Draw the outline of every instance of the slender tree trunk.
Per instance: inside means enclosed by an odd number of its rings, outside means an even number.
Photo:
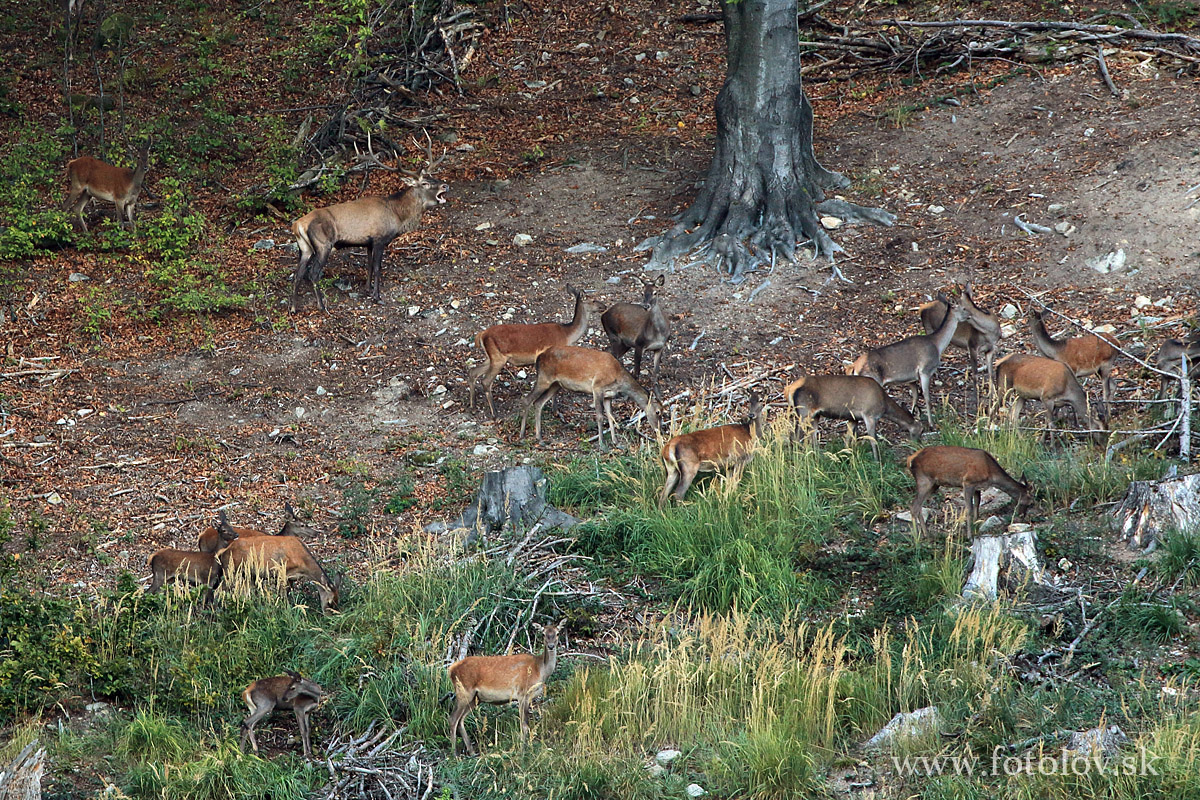
[[[817,207],[825,198],[823,190],[850,186],[846,178],[821,166],[812,151],[813,111],[801,85],[796,0],[741,0],[723,3],[727,54],[727,77],[715,103],[717,130],[716,151],[702,191],[672,229],[639,245],[640,250],[653,250],[647,269],[662,269],[687,252],[701,247],[736,282],[763,262],[775,263],[777,256],[794,259],[798,242],[812,242],[814,254],[829,257],[841,249],[820,226]],[[842,203],[838,210],[854,217],[891,225],[892,217],[887,213]]]

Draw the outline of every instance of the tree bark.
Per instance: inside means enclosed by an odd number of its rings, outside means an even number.
[[[812,145],[813,109],[803,91],[800,72],[796,0],[743,0],[723,3],[728,75],[715,103],[717,130],[716,150],[701,192],[670,231],[640,243],[638,250],[653,250],[647,269],[670,267],[675,258],[698,248],[708,249],[706,256],[728,272],[732,282],[739,282],[762,262],[775,263],[777,256],[794,259],[798,242],[811,242],[815,255],[830,257],[841,249],[819,224],[818,209],[827,189],[848,187],[850,180],[818,163]],[[843,213],[850,213],[853,221],[868,220],[890,225],[894,218],[886,213],[842,203]]]

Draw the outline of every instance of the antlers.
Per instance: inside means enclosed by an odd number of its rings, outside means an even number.
[[[433,156],[432,147],[432,141],[427,129],[423,129],[426,140],[426,144],[422,147],[414,135],[413,140],[414,145],[423,148],[426,158],[426,166],[422,168],[419,172],[415,172],[398,167],[397,171],[406,176],[414,180],[420,180],[433,174],[438,166],[444,161],[449,151],[444,149],[443,155],[435,161]]]

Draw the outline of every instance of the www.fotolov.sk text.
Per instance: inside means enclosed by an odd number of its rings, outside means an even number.
[[[1118,775],[1159,775],[1153,764],[1162,758],[1142,748],[1117,758],[1107,758],[1099,751],[1088,753],[1078,751],[1064,750],[1057,754],[1033,750],[1020,755],[1007,755],[1004,747],[995,747],[989,758],[983,758],[968,750],[965,754],[951,755],[892,757],[894,769],[901,775],[952,775],[971,776],[975,775],[1014,776],[1023,774],[1058,775],[1080,775],[1095,774]]]

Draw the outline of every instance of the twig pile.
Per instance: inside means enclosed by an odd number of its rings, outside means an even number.
[[[433,761],[427,758],[423,745],[415,742],[406,747],[395,746],[403,730],[396,730],[388,734],[387,729],[376,730],[373,722],[364,734],[356,738],[350,737],[335,739],[329,744],[326,757],[326,766],[330,781],[316,796],[329,800],[352,797],[368,800],[428,800],[436,787]]]

